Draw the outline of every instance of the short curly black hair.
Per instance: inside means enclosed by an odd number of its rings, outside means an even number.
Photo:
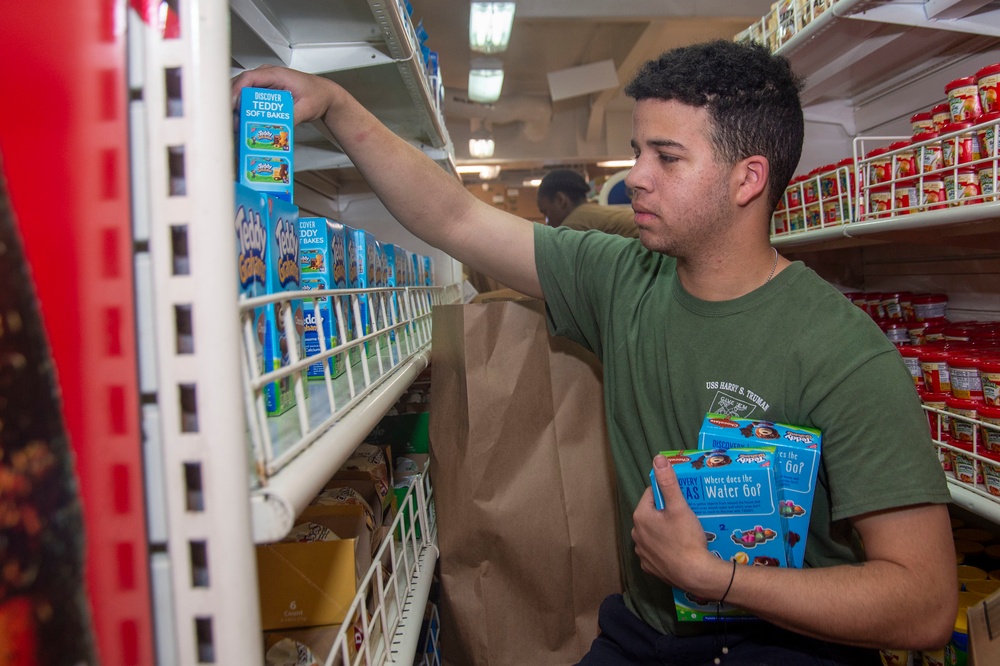
[[[804,123],[800,98],[803,81],[794,74],[787,59],[773,54],[761,44],[718,40],[671,50],[643,65],[625,89],[626,94],[637,101],[647,99],[672,100],[707,110],[712,121],[712,139],[717,159],[731,164],[753,155],[763,155],[770,165],[769,204],[774,209],[792,177],[800,159],[804,133]]]
[[[551,199],[559,192],[563,192],[575,204],[583,203],[590,191],[590,186],[583,176],[575,171],[564,169],[556,169],[546,174],[541,181],[537,191],[538,196],[545,197]]]

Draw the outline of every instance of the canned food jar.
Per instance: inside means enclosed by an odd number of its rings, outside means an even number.
[[[980,153],[982,158],[993,157],[998,156],[997,138],[998,134],[997,130],[1000,123],[1000,111],[993,111],[980,117],[978,123],[982,125],[978,131]]]
[[[938,140],[939,134],[937,131],[929,131],[914,136],[913,140],[913,144],[915,144],[916,162],[921,173],[926,173],[941,169],[943,166],[943,158],[941,141]]]
[[[903,179],[911,177],[916,174],[914,163],[915,152],[911,145],[911,141],[899,141],[889,145],[888,150],[893,153],[891,156],[893,165],[892,170],[893,178],[899,179]]]
[[[800,206],[788,211],[789,228],[790,232],[804,231],[805,227],[805,218],[806,220],[805,210]]]
[[[936,127],[934,122],[933,115],[930,111],[914,113],[910,118],[911,132],[914,137],[925,132],[935,131]]]
[[[920,391],[924,386],[923,371],[920,362],[919,348],[911,344],[905,345],[896,347],[897,348],[912,379],[916,388]]]
[[[900,345],[909,346],[909,338],[907,326],[901,321],[886,320],[883,330],[889,341],[896,345]]]
[[[836,172],[844,210],[842,210],[843,218],[845,222],[854,221],[856,216],[854,208],[857,195],[854,158],[845,158],[836,164]]]
[[[989,113],[995,111],[1000,110],[1000,100],[998,100],[998,96],[1000,85],[1000,63],[996,63],[982,68],[975,75],[980,104],[982,113]]]
[[[829,164],[817,169],[820,196],[824,199],[833,199],[839,197],[840,189],[837,174],[837,166],[833,164]]]
[[[942,436],[950,431],[950,420],[947,414],[941,414],[924,410],[927,415],[932,438],[936,440],[941,440]],[[922,405],[927,408],[939,410],[945,412],[947,407],[946,402],[951,393],[932,392],[927,389],[926,383],[924,390],[918,390]]]
[[[818,184],[817,171],[815,169],[802,178],[803,202],[807,205],[818,202],[819,198],[819,188]]]
[[[805,208],[805,225],[806,229],[816,229],[821,227],[823,218],[822,209],[818,201],[816,202],[808,203]]]
[[[789,211],[802,206],[803,205],[802,190],[801,184],[803,179],[803,176],[795,176],[790,182],[789,186],[786,190],[787,204]]]
[[[946,294],[931,293],[932,294],[921,294],[913,296],[912,300],[914,311],[914,315],[917,320],[924,321],[934,320],[936,324],[946,323],[945,319],[947,315],[948,297]]]
[[[925,177],[922,182],[920,206],[922,210],[937,210],[947,208],[947,193],[945,189],[944,181],[939,175]]]
[[[998,173],[995,164],[990,162],[986,162],[979,165],[976,170],[978,184],[980,193],[983,195],[982,201],[986,202],[996,200],[997,188],[997,181]]]
[[[942,317],[929,320],[925,329],[925,341],[929,344],[944,341],[943,332],[949,324],[948,320],[943,317]]]
[[[980,401],[952,397],[946,399],[946,408],[951,414],[976,420]],[[950,417],[950,434],[957,442],[972,443],[976,427],[975,423]]]
[[[866,299],[866,310],[873,319],[880,320],[885,319],[885,313],[882,301],[882,294],[878,292],[869,292],[865,295]]]
[[[983,391],[983,399],[984,403],[990,406],[1000,406],[1000,358],[991,357],[981,359],[978,366],[981,384]]]
[[[867,182],[872,185],[889,181],[892,173],[892,157],[887,155],[888,148],[883,147],[870,150],[865,157],[868,161],[867,170]]]
[[[952,122],[974,121],[980,115],[982,110],[980,104],[978,87],[975,75],[956,79],[948,83],[945,87]]]
[[[920,349],[919,359],[924,379],[925,388],[932,393],[941,393],[951,395],[951,386],[948,362],[950,354],[941,347],[936,346],[922,345]]]
[[[903,180],[896,184],[895,190],[894,207],[894,214],[899,215],[905,215],[918,210],[920,203],[920,198],[918,195],[918,180],[912,178],[907,180]]]
[[[977,172],[974,167],[962,167],[945,172],[944,184],[948,205],[952,207],[975,204],[980,202],[980,192]]]
[[[905,303],[913,296],[908,292],[889,292],[882,294],[882,304],[887,318],[891,320],[906,320]]]
[[[944,135],[958,133],[954,136],[948,136],[941,139],[942,151],[942,163],[945,168],[969,163],[981,158],[978,133],[970,129],[975,124],[970,121],[960,121],[946,125],[940,133]]]
[[[990,453],[1000,455],[1000,407],[983,404],[978,407],[977,414],[977,419],[981,422],[979,426],[979,440],[982,446]],[[986,426],[995,426],[995,429]]]
[[[936,131],[941,132],[944,126],[952,122],[950,110],[950,106],[947,102],[943,102],[932,107],[931,111]]]
[[[978,369],[978,365],[981,360],[978,356],[958,354],[952,354],[948,362],[952,396],[957,398],[981,400],[983,396],[983,391]]]
[[[990,495],[996,497],[1000,497],[1000,454],[987,451],[981,454],[989,460],[982,463],[985,488]],[[993,581],[999,584],[1000,581]]]
[[[948,442],[960,450],[953,452],[954,456],[953,468],[955,479],[963,483],[971,485],[982,485],[984,481],[981,464],[977,458],[973,457],[972,446],[971,441],[954,441]],[[952,418],[952,424],[957,422]]]
[[[951,323],[943,330],[943,336],[945,341],[960,342],[970,342],[976,329],[975,325],[964,323]]]
[[[869,195],[869,216],[879,219],[886,218],[893,216],[891,211],[894,201],[891,187],[887,184],[871,188]]]

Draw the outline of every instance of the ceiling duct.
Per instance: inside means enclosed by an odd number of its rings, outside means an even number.
[[[547,97],[523,95],[519,96],[503,96],[496,103],[489,105],[476,104],[465,99],[451,95],[446,96],[443,111],[445,116],[451,118],[476,119],[496,125],[501,125],[519,122],[522,126],[522,135],[531,142],[540,142],[547,138],[552,118],[552,106]]]

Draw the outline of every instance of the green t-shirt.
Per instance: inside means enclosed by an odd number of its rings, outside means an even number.
[[[804,565],[815,568],[864,559],[856,534],[844,519],[882,509],[924,503],[948,503],[950,496],[912,380],[899,354],[871,318],[799,261],[793,263],[760,288],[732,301],[706,302],[687,293],[676,276],[674,259],[646,249],[635,239],[535,225],[536,262],[552,333],[569,337],[594,351],[603,362],[608,430],[617,479],[622,571],[628,605],[645,621],[662,632],[696,633],[707,629],[676,621],[670,586],[642,572],[631,541],[632,514],[649,481],[652,458],[659,451],[697,447],[697,434],[707,411],[820,429],[824,435]]]

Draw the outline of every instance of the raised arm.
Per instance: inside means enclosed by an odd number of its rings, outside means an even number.
[[[236,105],[242,87],[283,89],[290,91],[295,102],[295,123],[299,124],[319,120],[325,124],[374,192],[394,217],[413,234],[465,264],[520,292],[538,297],[542,295],[534,259],[533,223],[501,211],[478,200],[456,180],[415,147],[395,135],[339,85],[327,79],[280,67],[264,66],[243,72],[233,80],[233,100]]]

